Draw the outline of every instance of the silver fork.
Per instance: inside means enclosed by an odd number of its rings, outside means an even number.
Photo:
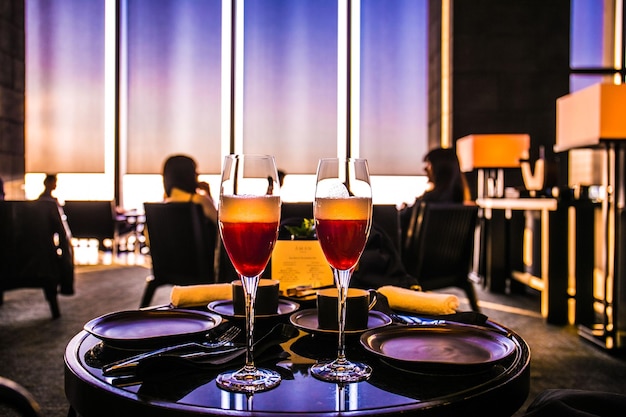
[[[228,343],[232,341],[241,333],[241,328],[234,326],[230,326],[226,331],[222,333],[216,338],[211,342],[203,342],[202,345],[210,348],[214,348],[221,347]]]
[[[136,366],[142,360],[151,357],[173,352],[173,351],[182,350],[189,348],[195,348],[206,352],[215,350],[214,354],[219,354],[227,352],[218,348],[229,346],[234,346],[232,342],[240,333],[241,329],[235,326],[230,326],[226,331],[222,333],[210,342],[189,342],[165,347],[147,352],[142,353],[120,360],[116,361],[104,366],[102,369],[104,375],[110,375],[125,369]]]

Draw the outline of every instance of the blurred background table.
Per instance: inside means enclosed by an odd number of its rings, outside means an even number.
[[[490,291],[503,293],[514,290],[515,285],[523,284],[541,293],[541,314],[551,324],[566,324],[568,319],[567,270],[563,265],[567,258],[567,208],[558,209],[558,200],[553,198],[480,198],[475,201],[482,211],[482,228],[480,261],[479,274],[484,277],[486,285]],[[521,213],[517,217],[514,212]]]

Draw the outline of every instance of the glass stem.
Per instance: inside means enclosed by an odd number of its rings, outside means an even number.
[[[346,305],[347,293],[352,272],[352,270],[335,270],[335,280],[338,290],[338,350],[337,361],[341,362],[346,361],[345,350],[345,332],[346,310]]]
[[[247,336],[246,341],[246,358],[245,369],[252,372],[255,368],[253,356],[253,348],[254,318],[254,309],[259,277],[261,276],[249,277],[241,276],[241,280],[243,288],[245,304],[246,328],[246,332]]]

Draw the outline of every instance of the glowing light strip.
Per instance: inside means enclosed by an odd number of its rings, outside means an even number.
[[[235,0],[233,9],[233,0],[222,0],[222,7],[221,78],[222,87],[221,106],[221,151],[223,155],[243,152],[243,113],[244,53],[243,49],[244,41],[244,0]],[[234,60],[234,92],[231,91],[231,72],[233,61],[233,42],[235,43]],[[234,40],[233,36],[232,17],[235,13]],[[231,150],[231,134],[234,142]],[[231,132],[231,120],[233,120],[233,124]],[[231,106],[233,110],[231,115]]]
[[[451,103],[451,90],[450,67],[450,27],[451,23],[450,4],[450,0],[442,0],[441,19],[441,146],[445,148],[451,147],[452,143],[451,136],[451,119],[450,115]]]
[[[104,173],[107,178],[107,182],[113,183],[114,179],[115,165],[115,101],[116,81],[115,77],[116,65],[115,47],[116,39],[116,0],[106,0],[104,5],[105,9],[104,34],[104,139]]]
[[[119,27],[120,33],[120,46],[119,57],[120,63],[119,86],[118,84],[119,92],[119,141],[120,175],[124,176],[127,172],[128,142],[128,49],[128,43],[127,30],[128,26],[127,17],[127,0],[120,2],[120,23]],[[122,193],[124,186],[119,192]]]
[[[337,157],[347,157],[346,142],[349,139],[346,137],[348,116],[347,113],[347,68],[348,64],[347,37],[348,29],[347,25],[348,9],[348,0],[338,0],[338,7],[337,50]]]
[[[234,95],[235,105],[235,112],[234,153],[243,153],[243,136],[244,114],[244,24],[244,0],[236,0],[236,7],[235,11],[236,15],[235,32],[235,91]]]
[[[623,0],[616,0],[615,3],[614,34],[614,68],[618,69],[622,69],[623,51],[623,20]],[[620,84],[622,83],[620,74],[615,74],[614,79],[614,84]]]
[[[351,54],[350,58],[351,62],[350,69],[351,88],[350,109],[351,136],[348,139],[350,143],[351,154],[353,158],[358,158],[360,154],[360,69],[360,40],[361,36],[360,31],[360,0],[356,0],[352,2],[350,20],[351,18]]]
[[[221,151],[222,155],[230,154],[231,114],[231,55],[232,37],[231,33],[232,27],[231,19],[232,11],[232,5],[231,0],[222,0],[222,10],[221,23],[222,27],[221,38]]]

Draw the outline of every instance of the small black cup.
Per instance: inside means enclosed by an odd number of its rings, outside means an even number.
[[[277,314],[278,310],[279,290],[279,281],[268,279],[260,279],[257,289],[255,303],[255,315],[272,315]],[[236,280],[232,282],[232,288],[233,310],[235,315],[245,315],[245,301],[243,289],[243,286],[240,280]]]
[[[366,290],[354,288],[349,288],[346,301],[346,313],[345,330],[363,330],[367,328],[369,316],[369,312],[376,302],[376,296],[377,294],[375,290]],[[326,330],[338,330],[338,292],[336,287],[317,291],[317,304],[318,328]]]

